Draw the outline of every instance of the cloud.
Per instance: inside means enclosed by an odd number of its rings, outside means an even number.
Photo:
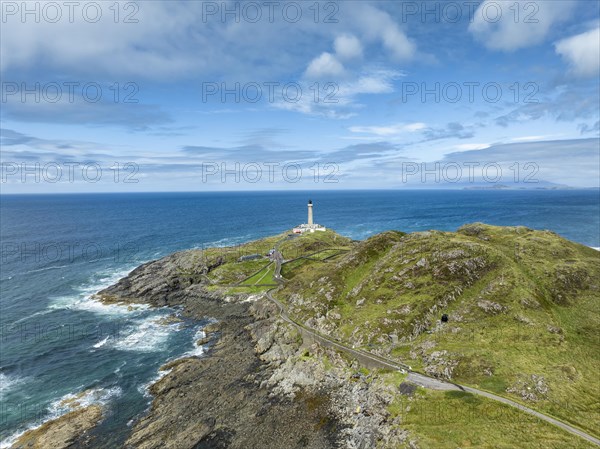
[[[290,132],[290,130],[286,128],[279,128],[272,127],[268,128],[260,128],[240,133],[241,138],[240,143],[244,145],[259,145],[268,148],[289,148],[289,145],[278,142],[276,138],[280,136],[284,136]]]
[[[298,112],[305,114],[320,116],[337,119],[344,119],[354,116],[363,106],[358,100],[361,95],[372,94],[382,94],[394,92],[394,81],[405,74],[401,72],[390,70],[375,70],[360,74],[351,79],[336,83],[324,83],[320,85],[319,101],[315,101],[315,97],[312,93],[311,82],[307,80],[300,84],[304,94],[295,102],[280,99],[272,104],[274,108]]]
[[[20,133],[10,129],[0,128],[0,146],[6,147],[7,146],[24,145],[34,143],[40,139],[34,137]]]
[[[344,66],[339,62],[335,56],[327,52],[323,52],[321,55],[311,61],[306,69],[305,76],[310,79],[320,79],[328,77],[334,77],[336,78],[344,74]]]
[[[565,90],[561,89],[560,93],[553,98],[544,99],[544,101],[524,104],[503,115],[496,117],[495,122],[498,126],[506,127],[512,123],[523,123],[544,118],[552,118],[558,121],[566,122],[581,119],[596,119],[598,116],[598,105],[599,89],[597,84],[594,86],[579,86]]]
[[[343,34],[335,38],[334,44],[334,48],[337,56],[342,59],[352,59],[357,58],[362,56],[363,49],[361,43],[358,38],[353,35],[347,34]]]
[[[422,131],[424,135],[426,140],[437,140],[449,138],[457,138],[461,139],[470,138],[474,136],[474,134],[472,130],[465,128],[462,124],[455,122],[449,122],[445,127],[431,128],[427,128]]]
[[[485,0],[478,8],[468,29],[475,38],[489,49],[509,52],[539,44],[544,40],[554,25],[559,22],[567,19],[576,2],[568,0],[559,0],[535,2],[524,0],[505,2],[500,2],[492,0]]]
[[[598,76],[600,72],[600,26],[598,28],[567,38],[561,40],[555,43],[555,50],[569,65],[573,74],[577,76],[586,77]]]
[[[580,130],[581,134],[600,134],[600,121],[596,121],[593,125],[590,126],[590,125],[583,123],[578,126],[579,131]]]
[[[237,81],[262,79],[276,82],[279,77],[299,72],[306,63],[307,49],[313,49],[325,39],[332,39],[335,31],[334,27],[316,25],[306,12],[296,24],[284,20],[280,5],[272,23],[269,22],[267,7],[262,5],[262,20],[256,23],[237,19],[231,15],[222,21],[221,11],[214,15],[206,16],[206,2],[166,1],[147,2],[120,4],[120,19],[115,22],[109,2],[101,5],[102,17],[98,23],[89,23],[83,19],[81,5],[77,6],[73,22],[69,22],[68,8],[61,2],[57,2],[63,13],[63,18],[54,24],[41,19],[37,24],[31,15],[27,21],[21,21],[20,14],[8,17],[2,28],[0,69],[3,75],[27,73],[52,79],[69,75],[75,80],[88,78],[95,81],[140,81],[145,80],[170,81],[182,79],[193,80],[200,76],[209,81],[217,81],[226,76]],[[218,10],[240,8],[242,2],[212,2]],[[124,23],[125,15],[137,8],[134,17],[138,23]],[[36,7],[45,8],[41,1]]]
[[[355,158],[360,158],[376,156],[382,156],[399,150],[401,148],[396,144],[384,141],[378,141],[378,142],[350,145],[326,154],[325,158],[332,159],[338,162],[342,162],[335,156],[340,156],[343,161],[351,160]]]
[[[152,129],[152,127],[159,126],[163,130],[167,129],[163,126],[173,121],[169,114],[163,111],[160,106],[128,103],[113,103],[106,101],[101,101],[94,103],[79,98],[74,101],[62,100],[55,103],[45,102],[23,102],[16,100],[4,102],[1,116],[2,120],[10,120],[31,123],[47,123],[74,124],[96,126],[112,126],[126,129],[132,131],[144,131]]]
[[[455,149],[459,151],[465,151],[478,150],[485,149],[490,147],[490,143],[470,143],[468,144],[461,144],[453,146],[453,149]]]
[[[359,75],[355,80],[346,82],[339,86],[340,94],[341,96],[348,97],[360,94],[378,94],[395,92],[393,81],[405,75],[402,72],[390,70],[376,70],[369,73]]]
[[[52,162],[76,161],[82,163],[89,161],[105,160],[108,165],[116,160],[122,160],[123,147],[118,145],[109,146],[97,142],[74,140],[41,138],[10,129],[0,127],[0,145],[3,149],[0,155],[3,161],[17,162],[21,161]]]
[[[181,148],[187,160],[192,163],[215,162],[219,163],[223,162],[235,164],[236,163],[278,163],[282,164],[290,162],[297,162],[314,160],[320,154],[314,151],[306,150],[283,151],[279,148],[267,148],[265,145],[254,144],[229,147],[222,147],[195,145],[188,145]]]
[[[531,175],[535,170],[535,175],[531,179],[543,180],[580,187],[594,187],[599,185],[600,179],[600,154],[598,150],[600,144],[600,140],[596,138],[532,142],[524,142],[492,145],[485,149],[447,153],[441,162],[466,163],[478,163],[480,168],[486,164],[500,164],[504,177],[501,183],[512,182],[517,175],[522,181],[526,175]],[[510,165],[518,163],[522,172],[518,174]],[[527,170],[525,164],[532,164]]]
[[[395,20],[386,12],[379,9],[367,3],[356,3],[356,5],[353,10],[357,17],[358,23],[367,39],[374,41],[380,41],[393,59],[397,61],[406,61],[412,59],[415,55],[417,51],[417,46],[399,27]]]
[[[197,60],[185,57],[177,46],[171,44],[177,41],[185,41],[187,32],[193,21],[190,7],[173,2],[167,5],[160,2],[145,3],[135,15],[136,23],[115,23],[107,8],[101,11],[103,18],[97,23],[88,23],[80,7],[71,24],[68,19],[68,11],[62,11],[63,17],[55,23],[44,20],[35,23],[33,19],[21,22],[20,17],[8,17],[3,26],[1,49],[3,55],[1,68],[3,72],[9,69],[30,69],[38,67],[69,69],[73,73],[87,72],[91,73],[139,75],[146,77],[160,77],[183,73],[198,64]],[[169,20],[159,20],[160,17],[166,17],[168,13]],[[164,29],[159,26],[159,22],[163,22]]]
[[[537,141],[548,140],[551,138],[555,138],[558,136],[556,135],[534,135],[530,136],[524,136],[511,138],[510,140],[514,142],[524,142]]]
[[[384,46],[389,49],[393,57],[399,60],[411,59],[415,52],[415,46],[399,28],[395,26],[390,26],[383,31],[382,35]]]
[[[350,132],[372,134],[383,137],[395,136],[406,133],[411,133],[425,129],[427,125],[420,123],[402,123],[385,126],[353,126],[348,128]]]
[[[353,126],[348,128],[350,132],[370,134],[377,136],[390,138],[400,136],[404,134],[410,134],[419,133],[423,135],[425,141],[437,140],[449,138],[456,138],[463,139],[473,137],[474,135],[473,131],[467,128],[461,124],[456,122],[451,122],[442,127],[432,127],[420,122],[412,123],[401,123],[383,126]]]

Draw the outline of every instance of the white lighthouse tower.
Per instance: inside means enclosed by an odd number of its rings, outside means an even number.
[[[308,200],[308,218],[307,223],[296,226],[298,227],[293,228],[293,232],[298,234],[302,234],[305,232],[326,231],[326,227],[314,223],[313,214],[313,205],[312,200]]]

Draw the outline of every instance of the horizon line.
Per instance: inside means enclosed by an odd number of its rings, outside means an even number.
[[[41,196],[64,195],[127,194],[156,194],[179,193],[265,193],[326,192],[378,191],[448,191],[459,192],[457,191],[470,192],[476,191],[485,192],[500,192],[545,191],[565,191],[588,190],[600,190],[600,186],[594,186],[590,187],[545,188],[508,188],[504,189],[484,188],[383,188],[359,188],[337,189],[305,189],[283,190],[185,190],[143,191],[105,191],[87,192],[83,191],[79,192],[20,192],[4,193],[0,192],[0,196],[14,196],[37,195]]]

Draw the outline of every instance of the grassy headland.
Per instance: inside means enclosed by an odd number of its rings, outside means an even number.
[[[598,333],[600,326],[600,253],[547,231],[536,231],[522,227],[502,227],[474,224],[460,228],[457,233],[433,231],[409,234],[390,231],[353,244],[351,250],[323,262],[307,261],[283,272],[289,280],[277,294],[297,320],[347,343],[409,364],[415,369],[437,377],[450,379],[506,396],[598,435],[598,403],[600,388],[597,377],[600,348]],[[448,322],[440,322],[445,313]]]

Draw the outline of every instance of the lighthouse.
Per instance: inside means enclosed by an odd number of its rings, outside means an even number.
[[[308,200],[308,216],[307,223],[299,225],[293,228],[293,232],[297,234],[302,234],[306,232],[314,233],[316,231],[326,231],[326,228],[324,226],[314,223],[313,214],[313,205],[312,200]]]

